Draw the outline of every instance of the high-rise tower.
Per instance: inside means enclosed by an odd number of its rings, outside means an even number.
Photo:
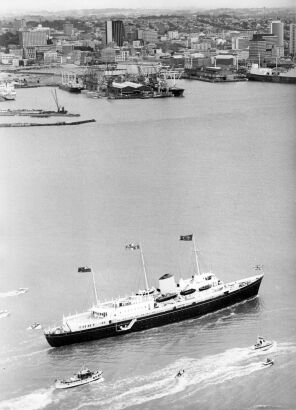
[[[296,54],[296,23],[291,23],[290,26],[290,35],[289,50],[290,54],[291,54],[295,56]]]
[[[109,20],[110,21],[106,21],[106,26],[105,24],[106,30],[106,44],[108,44],[112,42],[115,42],[120,48],[123,44],[124,38],[124,26],[122,21],[121,20],[117,20],[113,21]]]
[[[278,38],[277,46],[282,47],[284,46],[284,23],[280,22],[282,21],[276,20],[278,21],[272,21],[271,24],[271,34],[276,35]]]

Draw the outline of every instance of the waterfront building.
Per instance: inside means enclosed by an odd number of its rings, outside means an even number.
[[[205,55],[201,53],[194,53],[196,54],[191,54],[189,57],[185,57],[184,68],[187,69],[193,69],[198,67],[202,67],[211,65],[211,58],[209,57],[205,57]]]
[[[32,46],[28,46],[23,49],[24,51],[24,58],[28,60],[34,60],[35,62],[36,58],[36,47]]]
[[[48,31],[47,29],[43,30],[37,29],[33,29],[35,30],[27,30],[19,31],[19,37],[20,45],[23,49],[29,46],[35,46],[46,45],[47,43],[48,35]]]
[[[232,38],[232,49],[234,50],[238,50],[247,49],[249,46],[249,38],[247,37],[235,37],[237,38]]]
[[[282,49],[277,47],[278,37],[272,34],[254,34],[252,39],[249,43],[249,56],[250,62],[255,63],[262,62],[266,59],[274,59],[280,56],[280,50]]]
[[[12,56],[17,57],[21,59],[22,59],[23,55],[23,49],[21,48],[10,48],[9,50],[9,54],[14,55]]]
[[[57,52],[49,51],[48,52],[44,52],[44,63],[47,64],[56,63],[57,61]]]
[[[12,54],[2,53],[0,53],[0,60],[1,64],[5,65],[9,65],[13,63],[14,57]]]
[[[226,55],[220,54],[212,58],[214,58],[215,65],[220,66],[227,66],[234,65],[236,64],[236,60],[235,56],[231,55]]]
[[[271,22],[270,33],[272,34],[276,36],[277,36],[277,46],[282,47],[284,46],[284,23],[283,23],[280,21],[273,21]]]
[[[289,50],[290,54],[295,56],[296,54],[296,25],[295,23],[291,23],[293,24],[290,24],[290,33]]]

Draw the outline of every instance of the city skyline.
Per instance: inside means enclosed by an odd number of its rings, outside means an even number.
[[[263,0],[260,3],[256,0],[242,0],[239,4],[234,0],[200,0],[198,3],[192,0],[183,0],[182,2],[179,0],[161,0],[148,2],[143,0],[126,0],[123,7],[121,0],[101,0],[99,5],[96,0],[88,0],[82,5],[79,0],[65,0],[61,2],[58,0],[52,0],[48,1],[42,0],[31,0],[24,3],[22,0],[11,0],[8,5],[5,1],[0,6],[0,12],[27,11],[34,10],[63,11],[77,9],[104,9],[108,8],[127,9],[131,8],[132,9],[182,9],[191,8],[195,9],[202,8],[206,9],[225,8],[270,8],[293,7],[295,4],[293,0]]]

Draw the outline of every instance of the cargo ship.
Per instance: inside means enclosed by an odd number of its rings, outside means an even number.
[[[45,338],[52,347],[56,347],[106,338],[114,336],[120,336],[130,333],[170,324],[192,318],[196,318],[254,297],[258,294],[259,288],[264,275],[259,265],[255,268],[259,271],[257,275],[252,276],[224,284],[216,275],[211,272],[204,273],[200,271],[196,247],[193,235],[180,236],[180,240],[193,242],[195,255],[195,273],[190,278],[181,279],[177,284],[173,274],[165,274],[159,278],[159,289],[149,288],[143,253],[141,245],[129,244],[125,248],[135,250],[140,252],[146,285],[145,289],[126,297],[114,299],[104,302],[99,302],[96,289],[93,269],[89,267],[79,267],[77,272],[88,273],[92,275],[96,303],[87,311],[63,318],[59,326],[47,328],[44,332]]]
[[[272,82],[277,83],[281,83],[296,84],[296,68],[291,69],[285,72],[278,72],[277,69],[265,68],[261,67],[257,64],[253,64],[251,68],[249,73],[247,74],[247,78],[251,81]]]

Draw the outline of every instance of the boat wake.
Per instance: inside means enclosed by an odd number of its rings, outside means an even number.
[[[0,292],[0,297],[4,298],[9,297],[17,296],[28,292],[28,288],[18,288],[20,289],[6,292]]]
[[[42,389],[34,391],[26,395],[11,399],[0,402],[0,410],[20,410],[18,409],[27,410],[37,410],[42,409],[46,407],[51,404],[58,404],[59,398],[54,395],[54,388],[49,389]]]
[[[132,406],[136,408],[158,399],[160,409],[164,402],[167,409],[170,405],[180,409],[185,401],[191,402],[193,397],[202,390],[230,382],[250,375],[260,371],[267,371],[268,367],[262,365],[262,354],[266,355],[266,352],[254,351],[250,346],[243,348],[233,348],[218,354],[206,356],[202,358],[182,357],[164,368],[146,375],[129,377],[115,381],[101,380],[90,384],[83,389],[73,390],[72,394],[75,404],[71,402],[71,409],[75,410],[95,408],[97,410],[101,409],[108,410],[121,410]],[[19,397],[0,402],[0,410],[37,410],[47,408],[68,408],[69,395],[56,392],[53,387],[49,389],[40,389]],[[271,348],[276,363],[280,364],[280,357],[289,354],[295,355],[296,347],[294,343],[285,342]],[[180,369],[185,369],[184,375],[179,378],[175,377]]]
[[[6,310],[1,310],[0,313],[0,319],[3,318],[4,318],[10,315],[10,312],[9,311],[5,309]]]
[[[92,390],[87,397],[84,397],[83,402],[76,407],[75,410],[92,407],[99,409],[105,409],[120,410],[132,406],[138,407],[144,403],[165,398],[167,406],[175,404],[178,405],[179,400],[189,399],[201,390],[217,385],[250,375],[255,372],[261,371],[267,369],[262,363],[262,352],[253,352],[250,347],[230,349],[222,353],[205,357],[200,359],[196,359],[188,357],[181,358],[165,368],[147,375],[140,377],[127,378],[113,383],[105,383],[97,390]],[[289,344],[280,344],[279,349],[274,348],[277,355],[289,353],[296,351],[296,346]],[[175,376],[180,369],[185,369],[184,375],[180,378],[175,378]]]

